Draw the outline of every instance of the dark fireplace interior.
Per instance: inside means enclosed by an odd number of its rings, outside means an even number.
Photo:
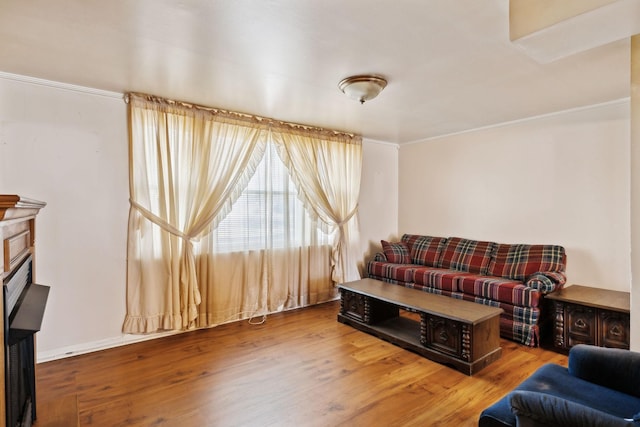
[[[34,352],[33,339],[26,338],[15,344],[9,346],[8,361],[9,368],[6,380],[8,391],[7,396],[9,396],[7,404],[7,410],[8,426],[31,426],[32,422],[35,418],[35,408],[34,404],[35,390],[35,378],[33,352]]]
[[[36,417],[35,362],[35,354],[34,335],[40,328],[49,291],[49,287],[32,283],[32,259],[30,255],[23,262],[3,283],[5,311],[4,325],[5,339],[5,349],[6,425],[10,427],[24,427],[31,426]]]

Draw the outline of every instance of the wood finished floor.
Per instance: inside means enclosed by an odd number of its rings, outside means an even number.
[[[539,348],[530,348],[502,339],[503,354],[501,359],[470,377],[337,322],[338,302],[332,302],[312,307],[269,316],[264,324],[252,325],[245,321],[181,334],[37,365],[38,418],[34,427],[108,426],[393,426],[476,426],[479,414],[486,407],[500,398],[544,363],[552,362],[566,365],[567,356]]]

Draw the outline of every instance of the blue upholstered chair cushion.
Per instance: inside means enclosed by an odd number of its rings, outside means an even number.
[[[512,412],[516,415],[517,425],[519,427],[638,427],[640,423],[636,423],[631,419],[626,419],[616,416],[561,398],[544,393],[521,391],[515,391],[510,394],[509,400]]]

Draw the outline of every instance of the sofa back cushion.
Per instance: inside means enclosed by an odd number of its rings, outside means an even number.
[[[525,280],[534,273],[555,272],[565,272],[566,257],[564,247],[555,245],[502,244],[499,244],[494,259],[489,269],[489,274],[493,276],[503,277],[518,280]]]
[[[479,274],[486,275],[495,250],[496,243],[492,242],[472,240],[455,237],[450,237],[446,242],[437,266],[443,268]]]
[[[408,246],[405,242],[390,242],[383,240],[381,240],[382,249],[389,263],[406,264],[411,264],[410,250]]]
[[[437,266],[438,261],[447,238],[441,237],[437,237],[409,234],[404,234],[402,237],[402,241],[406,243],[410,249],[411,260],[413,264],[428,266],[432,267]]]

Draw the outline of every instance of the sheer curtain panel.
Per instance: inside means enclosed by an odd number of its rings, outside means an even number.
[[[362,159],[362,147],[361,138],[327,131],[311,134],[295,130],[277,133],[281,155],[290,172],[305,206],[314,217],[319,219],[326,229],[333,234],[331,256],[332,279],[336,284],[359,279],[360,274],[357,268],[357,255],[355,246],[359,241],[357,215]]]
[[[330,300],[336,298],[336,290],[331,280],[330,250],[331,246],[331,236],[321,230],[317,221],[308,214],[288,173],[286,168],[277,154],[276,147],[269,141],[263,158],[248,185],[229,213],[208,236],[200,242],[200,256],[197,261],[203,299],[200,307],[199,326],[209,326],[243,318],[259,316],[278,311],[300,307]]]
[[[215,217],[229,210],[234,199],[238,197],[262,156],[264,145],[260,140],[261,126],[237,116],[214,110],[206,110],[151,97],[129,94],[130,160],[130,207],[128,234],[127,312],[123,327],[125,333],[146,333],[164,329],[185,329],[194,327],[201,301],[193,242],[211,227]]]

